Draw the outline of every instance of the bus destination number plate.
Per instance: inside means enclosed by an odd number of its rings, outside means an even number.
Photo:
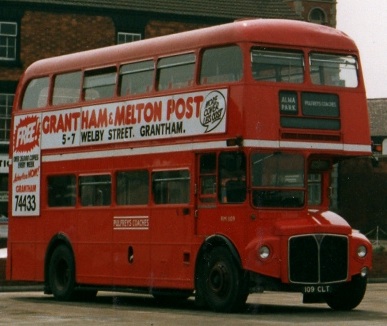
[[[329,285],[308,285],[303,287],[303,293],[309,293],[309,294],[313,293],[317,294],[322,293],[320,294],[327,293],[331,293],[332,291],[332,287]]]

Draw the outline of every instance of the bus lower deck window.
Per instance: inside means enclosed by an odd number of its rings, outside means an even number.
[[[118,205],[144,205],[148,204],[149,188],[149,176],[148,171],[144,170],[145,171],[128,171],[118,172],[117,177],[116,200]]]
[[[154,172],[152,178],[153,186],[153,192],[154,200],[156,204],[180,204],[189,202],[189,198],[190,178],[188,170],[176,170],[174,171],[166,171]]]
[[[48,198],[48,207],[71,207],[75,206],[76,202],[76,179],[75,175],[60,175],[58,176],[49,176],[47,180]]]
[[[110,205],[111,201],[111,179],[110,175],[94,175],[92,176],[83,176],[79,177],[79,187],[81,203],[82,206],[106,206]]]

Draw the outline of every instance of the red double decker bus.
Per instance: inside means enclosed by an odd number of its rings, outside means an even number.
[[[281,20],[246,20],[219,26],[42,60],[31,65],[21,78],[13,109],[13,136],[10,154],[10,207],[7,272],[8,279],[43,282],[47,293],[60,300],[69,300],[77,296],[93,297],[98,290],[113,289],[143,291],[161,299],[170,297],[185,298],[194,295],[197,303],[218,311],[228,312],[241,309],[250,293],[270,290],[303,292],[305,302],[325,302],[334,309],[351,310],[360,303],[366,290],[367,274],[371,267],[372,246],[366,237],[351,228],[344,219],[330,210],[332,167],[343,159],[371,154],[366,97],[357,47],[348,36],[332,28],[300,22]]]

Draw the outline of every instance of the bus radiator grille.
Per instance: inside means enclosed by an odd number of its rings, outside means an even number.
[[[347,280],[348,266],[348,238],[345,236],[325,234],[314,234],[310,235],[294,236],[289,239],[289,280],[293,283],[310,284],[327,283],[331,283],[343,281]]]

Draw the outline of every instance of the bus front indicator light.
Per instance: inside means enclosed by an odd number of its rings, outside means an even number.
[[[364,258],[367,254],[367,249],[364,245],[360,245],[357,250],[357,254],[359,258]]]
[[[368,273],[369,271],[367,267],[363,267],[360,274],[363,278],[368,276]]]
[[[270,248],[268,246],[264,245],[260,247],[258,251],[258,254],[261,259],[266,260],[270,255]]]

